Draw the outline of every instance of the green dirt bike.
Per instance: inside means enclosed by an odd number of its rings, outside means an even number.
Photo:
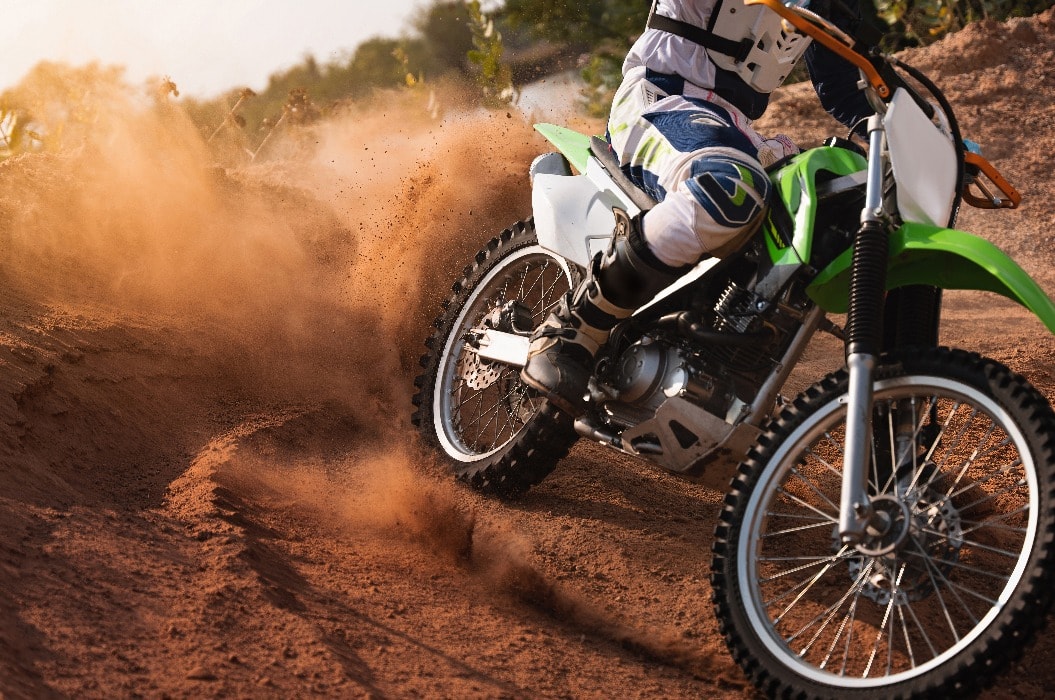
[[[425,439],[447,458],[458,478],[483,492],[513,498],[545,478],[581,436],[693,479],[710,479],[738,461],[715,534],[712,585],[715,611],[732,655],[761,690],[776,696],[861,697],[956,696],[986,687],[1035,635],[1050,608],[1055,534],[1055,416],[1047,400],[1023,378],[994,360],[937,345],[942,289],[988,290],[1016,300],[1055,333],[1055,305],[1023,270],[994,245],[952,227],[961,202],[987,208],[1017,207],[1020,196],[985,159],[964,145],[950,104],[927,77],[893,58],[873,53],[820,17],[776,0],[753,0],[861,69],[863,87],[878,113],[868,121],[867,150],[839,138],[769,168],[777,195],[765,223],[736,255],[706,261],[620,325],[597,360],[586,414],[574,421],[520,383],[530,334],[611,240],[615,206],[634,215],[655,203],[626,179],[604,142],[550,124],[537,127],[560,151],[540,156],[532,165],[533,216],[495,237],[465,269],[427,342],[414,419]],[[845,342],[846,366],[785,403],[779,392],[818,330]],[[846,313],[843,327],[828,317]]]

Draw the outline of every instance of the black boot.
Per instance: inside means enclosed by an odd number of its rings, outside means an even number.
[[[660,262],[648,248],[642,235],[640,215],[631,220],[623,210],[615,209],[616,221],[613,243],[605,257],[595,259],[591,276],[565,297],[555,311],[537,328],[532,337],[527,361],[521,373],[524,382],[544,395],[558,407],[575,417],[585,411],[585,395],[597,352],[606,343],[612,328],[693,267],[672,268]]]

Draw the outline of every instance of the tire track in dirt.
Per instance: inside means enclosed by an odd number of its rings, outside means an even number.
[[[223,456],[211,478],[222,498],[221,512],[233,512],[247,544],[244,554],[273,605],[317,621],[319,600],[326,600],[326,610],[343,609],[344,614],[375,630],[378,648],[409,645],[431,655],[443,648],[428,641],[429,633],[400,624],[421,592],[409,593],[406,586],[427,585],[442,571],[452,579],[461,594],[443,595],[443,588],[426,592],[433,605],[443,603],[429,613],[431,627],[461,624],[450,615],[468,602],[461,595],[481,595],[499,608],[497,615],[535,618],[540,628],[555,628],[558,634],[628,651],[641,665],[659,664],[698,679],[715,676],[710,653],[665,624],[646,629],[638,628],[632,616],[605,610],[594,596],[583,595],[577,583],[563,583],[538,555],[538,533],[530,537],[510,522],[501,505],[480,501],[446,481],[424,475],[414,466],[422,457],[400,451],[382,458],[360,445],[310,447],[326,417],[307,413],[279,426],[266,421],[262,430],[240,435],[236,445],[210,453]],[[386,591],[397,594],[388,614],[397,621],[381,624],[360,609],[334,605],[341,583],[326,572],[301,573],[311,565],[278,541],[266,543],[256,533],[281,533],[284,540],[304,538],[307,551],[328,547],[317,533],[306,533],[303,518],[310,529],[319,528],[323,540],[353,539],[358,555],[370,558],[376,576],[391,566],[383,550],[392,547],[403,551],[397,562],[412,561],[400,582],[387,581]],[[441,678],[430,687],[430,694],[461,694],[465,687]],[[502,693],[525,694],[532,685],[503,686],[492,679],[487,682]],[[505,634],[485,618],[474,629],[475,635]],[[486,674],[469,664],[462,671],[478,682]],[[414,691],[416,686],[386,686],[399,696]],[[557,531],[568,532],[562,521]],[[199,474],[190,483],[201,484]]]

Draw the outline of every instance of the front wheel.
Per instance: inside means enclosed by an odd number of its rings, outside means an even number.
[[[570,419],[521,382],[519,369],[481,358],[474,349],[474,338],[488,327],[524,331],[535,328],[579,279],[578,269],[539,246],[531,219],[504,231],[477,254],[455,286],[442,314],[434,323],[436,331],[426,343],[430,351],[422,357],[423,374],[415,381],[420,390],[413,400],[417,410],[412,418],[426,441],[444,454],[458,478],[480,491],[504,497],[516,497],[548,475],[577,438]]]
[[[837,534],[846,415],[847,375],[842,371],[813,386],[781,414],[740,469],[717,528],[712,579],[716,612],[731,652],[756,685],[771,695],[821,697],[956,697],[983,689],[1029,642],[1050,609],[1055,529],[1055,417],[1046,399],[1022,378],[998,363],[961,351],[930,349],[889,359],[875,372],[872,451],[868,488],[880,524],[861,545],[844,545]]]

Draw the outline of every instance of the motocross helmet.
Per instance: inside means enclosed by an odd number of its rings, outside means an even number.
[[[750,39],[750,46],[745,55],[734,56],[709,47],[707,53],[718,67],[735,73],[757,92],[770,93],[782,84],[810,44],[811,38],[798,32],[773,11],[763,5],[745,5],[743,0],[718,0],[711,14],[708,30],[713,34],[746,47]],[[805,0],[797,0],[797,4],[806,4]]]

